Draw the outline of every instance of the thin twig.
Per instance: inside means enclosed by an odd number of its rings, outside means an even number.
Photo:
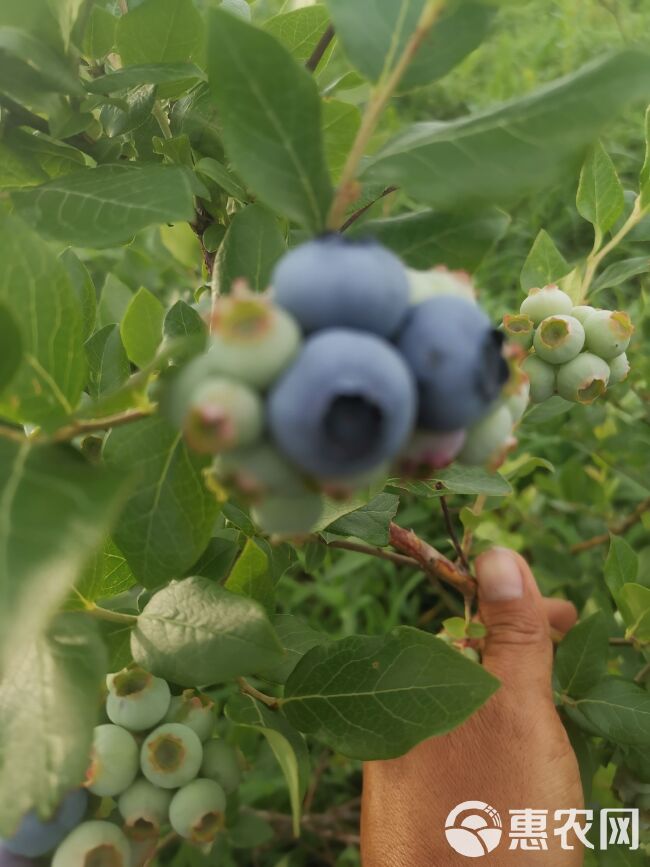
[[[279,703],[277,699],[260,691],[242,677],[237,679],[237,681],[241,692],[254,698],[273,710],[277,710],[279,706]]]
[[[397,186],[389,186],[377,197],[372,201],[357,210],[344,222],[339,231],[344,232],[354,224],[359,219],[372,207],[379,201],[399,189]]]
[[[446,496],[440,496],[440,503],[446,527],[451,541],[456,552],[457,556],[465,571],[469,573],[470,569],[469,563],[456,532]],[[439,483],[435,486],[439,489],[444,487]]]
[[[326,51],[335,35],[335,31],[334,26],[330,24],[323,34],[313,51],[311,55],[305,63],[306,68],[311,72],[315,72]]]
[[[71,440],[80,435],[100,431],[133,423],[149,416],[152,411],[138,410],[130,410],[119,413],[99,419],[83,420],[76,421],[65,427],[61,428],[52,435],[49,439],[50,442],[63,442]]]
[[[314,537],[313,540],[327,545],[327,547],[332,548],[352,551],[385,560],[392,563],[397,566],[402,566],[413,569],[420,569],[420,564],[413,558],[389,550],[347,540],[338,540],[326,542],[320,537]]]
[[[650,497],[638,504],[632,513],[620,521],[611,526],[608,531],[577,543],[571,546],[570,550],[572,554],[580,553],[606,543],[610,540],[610,535],[622,535],[629,529],[641,520],[644,514],[650,510]]]
[[[304,815],[301,819],[301,828],[325,840],[328,839],[346,845],[359,846],[360,838],[357,832],[359,825],[359,810],[344,810],[334,807],[326,813]],[[277,831],[288,836],[292,836],[292,817],[280,812],[268,810],[243,810],[251,813],[275,826]],[[344,822],[356,830],[350,831],[340,827]]]
[[[383,112],[414,57],[444,9],[445,0],[430,0],[425,6],[419,21],[401,56],[393,68],[386,68],[367,105],[357,135],[348,155],[328,217],[327,225],[330,230],[337,231],[343,222],[346,210],[355,197],[352,192],[360,163],[370,142]]]
[[[454,587],[461,592],[466,599],[473,599],[476,595],[476,580],[462,568],[455,564],[429,544],[417,536],[414,532],[401,527],[392,521],[389,528],[390,543],[395,549],[415,560],[420,568],[427,574]]]
[[[631,647],[635,644],[633,640],[628,638],[618,637],[609,637],[609,646],[620,646]]]
[[[634,678],[634,682],[640,685],[644,685],[646,680],[650,675],[650,662],[648,662],[640,671]]]

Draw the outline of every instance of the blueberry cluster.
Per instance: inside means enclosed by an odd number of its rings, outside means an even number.
[[[611,386],[623,381],[628,375],[630,368],[626,353],[634,328],[627,313],[596,308],[583,305],[575,306],[569,296],[554,284],[538,289],[533,289],[521,305],[519,314],[505,316],[503,325],[506,335],[529,352],[521,367],[530,380],[530,397],[533,403],[540,403],[557,394],[566,400],[586,405],[591,404]]]
[[[474,300],[469,278],[441,269],[425,272],[409,271],[397,256],[372,240],[351,240],[333,233],[290,250],[274,268],[271,293],[255,294],[240,285],[217,300],[210,314],[210,349],[183,369],[172,382],[165,402],[170,419],[182,430],[189,445],[201,453],[218,454],[214,473],[218,484],[247,496],[254,504],[257,519],[268,532],[308,530],[322,511],[322,493],[342,497],[394,470],[403,475],[426,475],[457,458],[482,463],[494,450],[476,445],[486,434],[484,419],[497,409],[486,433],[495,441],[494,428],[512,433],[513,420],[498,400],[510,373],[503,355],[503,338]]]
[[[151,852],[162,833],[169,830],[197,845],[211,845],[223,827],[227,797],[237,789],[242,775],[236,750],[221,738],[214,736],[218,710],[210,698],[191,689],[172,697],[168,683],[135,666],[107,676],[106,723],[96,726],[85,786],[66,795],[52,819],[45,821],[32,812],[25,816],[13,838],[0,842],[0,866],[13,867],[35,863],[29,860],[52,853],[51,867],[130,867]]]

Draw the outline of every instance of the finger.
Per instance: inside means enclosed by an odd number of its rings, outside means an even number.
[[[476,563],[476,573],[478,584],[479,614],[487,630],[483,653],[483,665],[505,684],[528,693],[534,688],[550,694],[552,650],[545,604],[534,578],[525,560],[514,552],[504,548],[494,548],[479,556]]]
[[[547,619],[551,628],[557,632],[563,635],[570,631],[577,622],[578,618],[578,614],[577,610],[573,604],[566,600],[554,598],[545,598],[543,601]]]

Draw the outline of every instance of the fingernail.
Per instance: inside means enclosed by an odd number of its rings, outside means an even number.
[[[482,554],[477,561],[477,575],[481,598],[488,602],[508,601],[522,598],[524,590],[523,579],[519,565],[514,553],[504,548],[495,547]]]

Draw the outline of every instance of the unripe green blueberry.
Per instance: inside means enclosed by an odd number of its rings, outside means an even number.
[[[157,837],[162,826],[167,822],[172,795],[170,791],[156,786],[148,780],[140,778],[121,794],[118,800],[118,809],[124,821],[126,834],[133,839],[144,839],[152,837]]]
[[[579,305],[570,310],[570,315],[579,320],[584,326],[588,318],[595,312],[596,312],[596,308],[586,305]]]
[[[519,313],[514,315],[508,314],[504,316],[503,323],[503,330],[508,340],[518,344],[525,349],[529,349],[532,345],[535,331],[535,326],[532,320],[528,315]]]
[[[603,359],[589,352],[584,352],[560,367],[557,374],[557,389],[560,396],[567,400],[587,405],[592,403],[607,390],[610,374],[608,365]]]
[[[91,756],[91,763],[87,773],[86,786],[90,792],[101,797],[114,797],[125,791],[133,782],[139,770],[139,751],[138,746],[132,734],[121,726],[110,724],[95,726]]]
[[[542,360],[552,364],[562,364],[574,358],[584,348],[585,338],[585,329],[579,320],[567,315],[552,315],[543,320],[539,325],[534,335],[534,347],[537,354]]]
[[[452,271],[444,266],[437,266],[431,269],[423,271],[407,268],[411,304],[418,304],[432,297],[439,295],[454,295],[470,301],[476,301],[476,290],[469,274],[464,271]]]
[[[197,734],[187,726],[175,723],[168,723],[160,726],[148,735],[142,745],[140,757],[142,772],[150,782],[162,788],[176,788],[185,785],[197,776],[203,759],[203,750],[201,742]]]
[[[224,377],[213,377],[200,384],[191,395],[182,427],[185,440],[193,450],[202,454],[214,454],[230,448],[251,446],[261,435],[264,425],[262,404],[258,395],[246,385]]]
[[[513,426],[518,424],[521,420],[530,402],[530,382],[526,379],[522,379],[522,381],[512,393],[505,395],[503,402],[509,411],[512,419]]]
[[[585,326],[586,342],[586,347],[588,351],[606,360],[612,359],[626,351],[629,345],[634,329],[629,316],[626,312],[617,311],[597,310],[589,317]]]
[[[531,289],[528,296],[521,304],[520,313],[528,315],[536,326],[547,317],[554,315],[569,314],[574,306],[571,298],[556,285],[551,284],[541,288]]]
[[[459,462],[473,466],[492,465],[499,462],[513,443],[512,431],[513,427],[512,417],[507,407],[500,404],[476,424],[469,429],[465,444],[459,456]]]
[[[131,853],[129,841],[119,827],[106,821],[88,821],[77,826],[64,840],[57,849],[52,860],[52,867],[131,867]]]
[[[202,742],[207,740],[213,732],[216,719],[216,706],[210,697],[193,689],[187,689],[181,695],[172,697],[169,709],[165,718],[165,722],[181,723],[194,731]]]
[[[181,837],[196,843],[211,843],[223,828],[226,803],[226,795],[223,789],[217,782],[207,779],[197,779],[180,789],[174,796],[170,805],[169,816],[172,828]]]
[[[106,712],[112,722],[132,731],[143,731],[156,725],[165,715],[169,707],[171,696],[168,684],[163,680],[138,667],[132,667],[107,676],[107,685],[109,692],[106,703]]]
[[[556,378],[556,369],[535,355],[530,355],[522,363],[521,368],[528,377],[530,385],[530,399],[532,403],[541,403],[553,396],[555,392]]]
[[[621,353],[621,354],[609,360],[608,364],[610,371],[609,386],[617,384],[625,380],[629,374],[631,367],[626,353]]]
[[[273,383],[294,358],[300,348],[301,334],[298,325],[292,316],[284,310],[271,304],[268,298],[243,290],[238,290],[219,300],[213,313],[211,328],[211,341],[208,354],[214,372],[236,379],[255,388],[263,389]]]
[[[226,794],[230,794],[237,789],[241,781],[241,769],[237,752],[231,745],[221,738],[216,738],[208,741],[204,746],[204,753],[201,768],[201,776],[215,781],[220,784]]]

